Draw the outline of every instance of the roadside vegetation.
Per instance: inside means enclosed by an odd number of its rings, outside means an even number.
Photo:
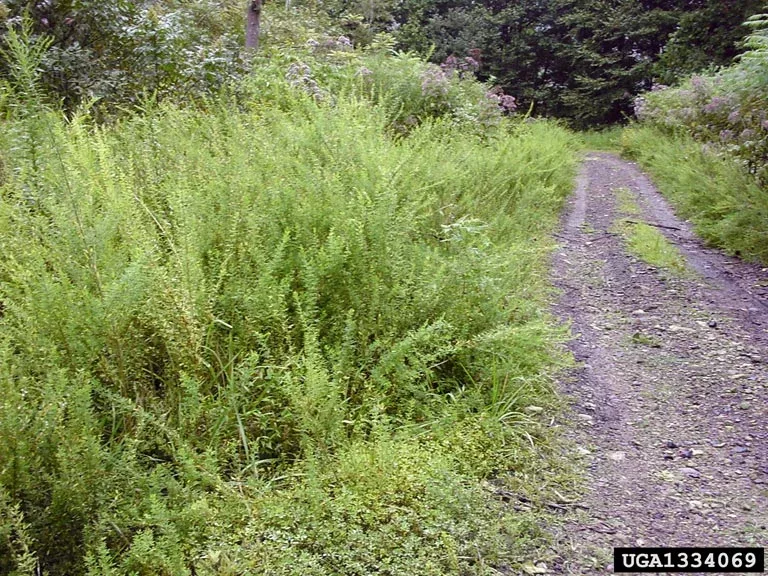
[[[517,569],[541,574],[529,551],[545,543],[540,509],[563,510],[571,471],[547,428],[561,402],[553,390],[554,376],[572,361],[561,345],[568,335],[547,313],[552,290],[547,280],[554,232],[583,148],[614,149],[620,140],[616,130],[576,136],[563,126],[597,126],[623,119],[634,95],[657,71],[679,79],[692,52],[684,48],[696,22],[717,18],[723,1],[645,11],[627,0],[606,24],[602,2],[559,0],[544,9],[494,4],[290,2],[266,6],[258,51],[245,48],[241,2],[205,0],[25,2],[0,1],[0,573],[17,576],[388,575],[490,575]],[[717,145],[693,123],[665,121],[680,94],[658,91],[645,100],[642,123],[621,136],[625,152],[641,161],[710,242],[767,261],[764,95],[749,99],[766,54],[759,19],[740,73],[704,82],[710,103],[736,85],[739,136]],[[638,254],[658,254],[663,266],[671,257],[651,228],[632,227]],[[735,51],[734,26],[722,26],[713,48],[719,62]],[[754,7],[750,0],[728,14],[739,18]],[[664,46],[678,49],[657,59]],[[566,122],[540,119],[542,112]]]
[[[610,128],[598,129],[584,131],[579,134],[583,147],[589,151],[601,151],[618,152],[621,147],[621,139],[623,132],[623,127],[619,126],[615,126]]]
[[[319,37],[302,48],[264,49],[251,74],[216,97],[182,105],[148,99],[102,123],[86,105],[66,114],[44,98],[38,73],[49,46],[24,29],[9,32],[0,139],[2,166],[0,217],[0,573],[21,575],[386,574],[487,574],[522,561],[522,550],[543,537],[532,513],[515,512],[497,492],[544,499],[560,472],[546,455],[548,438],[537,419],[555,409],[552,375],[568,361],[557,345],[565,336],[546,314],[549,238],[574,175],[577,140],[557,124],[511,117],[514,101],[467,75],[428,64],[413,56],[388,54],[388,45],[355,52],[342,37]]]
[[[679,87],[662,89],[646,94],[636,102],[636,112],[640,122],[625,131],[621,140],[624,155],[636,160],[651,173],[662,191],[673,203],[681,215],[693,221],[699,234],[711,244],[748,259],[768,263],[768,132],[768,15],[758,15],[749,20],[752,31],[745,43],[747,50],[735,64],[711,75],[694,75]]]
[[[678,249],[666,239],[662,233],[651,225],[644,222],[625,221],[619,224],[620,229],[626,238],[628,251],[650,265],[669,271],[677,275],[682,276],[686,274],[687,270],[684,258]]]

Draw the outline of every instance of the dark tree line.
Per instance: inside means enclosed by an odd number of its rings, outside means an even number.
[[[369,43],[377,32],[387,31],[395,35],[399,48],[420,53],[441,64],[450,56],[477,58],[480,78],[493,80],[525,108],[533,103],[536,114],[569,118],[577,127],[620,122],[630,112],[634,96],[657,83],[668,84],[693,72],[729,63],[738,53],[740,40],[748,31],[741,25],[749,15],[762,11],[764,0],[306,0],[294,4],[328,12],[331,22],[344,29],[357,45]],[[70,108],[93,96],[115,103],[132,102],[141,94],[172,95],[186,97],[213,92],[245,71],[241,47],[257,48],[263,0],[31,0],[5,0],[0,3],[0,36],[11,26],[17,26],[25,13],[31,21],[35,35],[46,35],[54,40],[45,62],[44,77],[48,90]],[[7,74],[9,63],[0,56],[0,77]],[[266,2],[267,20],[270,8],[283,5],[283,1]]]
[[[368,28],[356,30],[361,40],[374,29],[395,31],[401,48],[420,52],[439,62],[451,55],[462,56],[477,48],[482,55],[480,74],[485,78],[492,78],[525,105],[533,102],[538,113],[570,118],[579,126],[617,122],[630,112],[634,95],[651,87],[653,82],[670,83],[693,72],[730,63],[738,53],[739,40],[748,32],[741,26],[745,19],[763,8],[764,0],[381,0],[340,0],[326,3],[326,8],[334,15],[355,11],[367,13]]]

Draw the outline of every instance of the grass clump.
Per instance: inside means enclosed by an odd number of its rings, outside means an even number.
[[[363,90],[316,98],[308,81],[290,89],[282,71],[271,84],[281,95],[257,96],[263,77],[244,87],[236,103],[225,100],[202,109],[150,105],[107,126],[97,126],[86,111],[66,117],[37,105],[8,111],[0,141],[4,169],[0,208],[0,573],[151,575],[230,574],[485,574],[515,560],[515,545],[540,536],[537,527],[506,510],[482,481],[509,471],[532,479],[546,436],[524,408],[553,406],[552,373],[566,361],[555,344],[563,338],[546,314],[546,268],[559,209],[572,184],[576,145],[569,133],[547,122],[516,123],[501,119],[486,131],[466,132],[453,118],[421,118],[404,134],[393,129],[392,109]]]
[[[627,188],[617,188],[615,191],[618,210],[627,217],[618,221],[616,225],[616,230],[625,237],[628,250],[637,257],[651,265],[668,270],[678,275],[687,275],[687,269],[685,259],[678,249],[656,228],[646,223],[633,219],[641,216],[642,210],[638,204],[635,194]]]
[[[617,188],[615,191],[619,211],[628,216],[637,216],[643,212],[637,203],[636,195],[628,188]]]
[[[768,263],[768,203],[765,192],[753,177],[731,158],[714,153],[685,135],[671,135],[650,126],[634,126],[626,130],[622,141],[624,154],[640,163],[652,176],[662,192],[668,197],[682,217],[691,220],[700,236],[710,244],[749,260]]]
[[[627,248],[630,252],[648,264],[671,272],[681,276],[687,275],[688,271],[684,257],[676,247],[666,239],[662,233],[654,227],[643,222],[623,220],[619,222],[618,228],[625,237]]]

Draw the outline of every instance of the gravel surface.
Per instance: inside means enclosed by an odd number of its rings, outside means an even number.
[[[687,223],[678,219],[638,166],[607,153],[588,153],[566,214],[553,267],[554,282],[562,291],[555,313],[572,327],[574,338],[570,346],[580,366],[561,381],[561,389],[572,401],[572,412],[562,424],[574,450],[567,455],[583,463],[587,475],[583,507],[555,529],[554,559],[540,573],[567,574],[610,574],[613,546],[765,546],[768,534],[768,271],[702,246]],[[656,226],[683,253],[692,274],[682,277],[650,266],[628,253],[614,223],[623,216],[615,195],[618,189],[630,190],[643,214],[630,216]]]

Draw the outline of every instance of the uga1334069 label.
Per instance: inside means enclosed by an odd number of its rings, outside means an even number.
[[[763,573],[765,568],[764,548],[725,548],[687,547],[683,548],[614,548],[614,573],[708,573]]]

